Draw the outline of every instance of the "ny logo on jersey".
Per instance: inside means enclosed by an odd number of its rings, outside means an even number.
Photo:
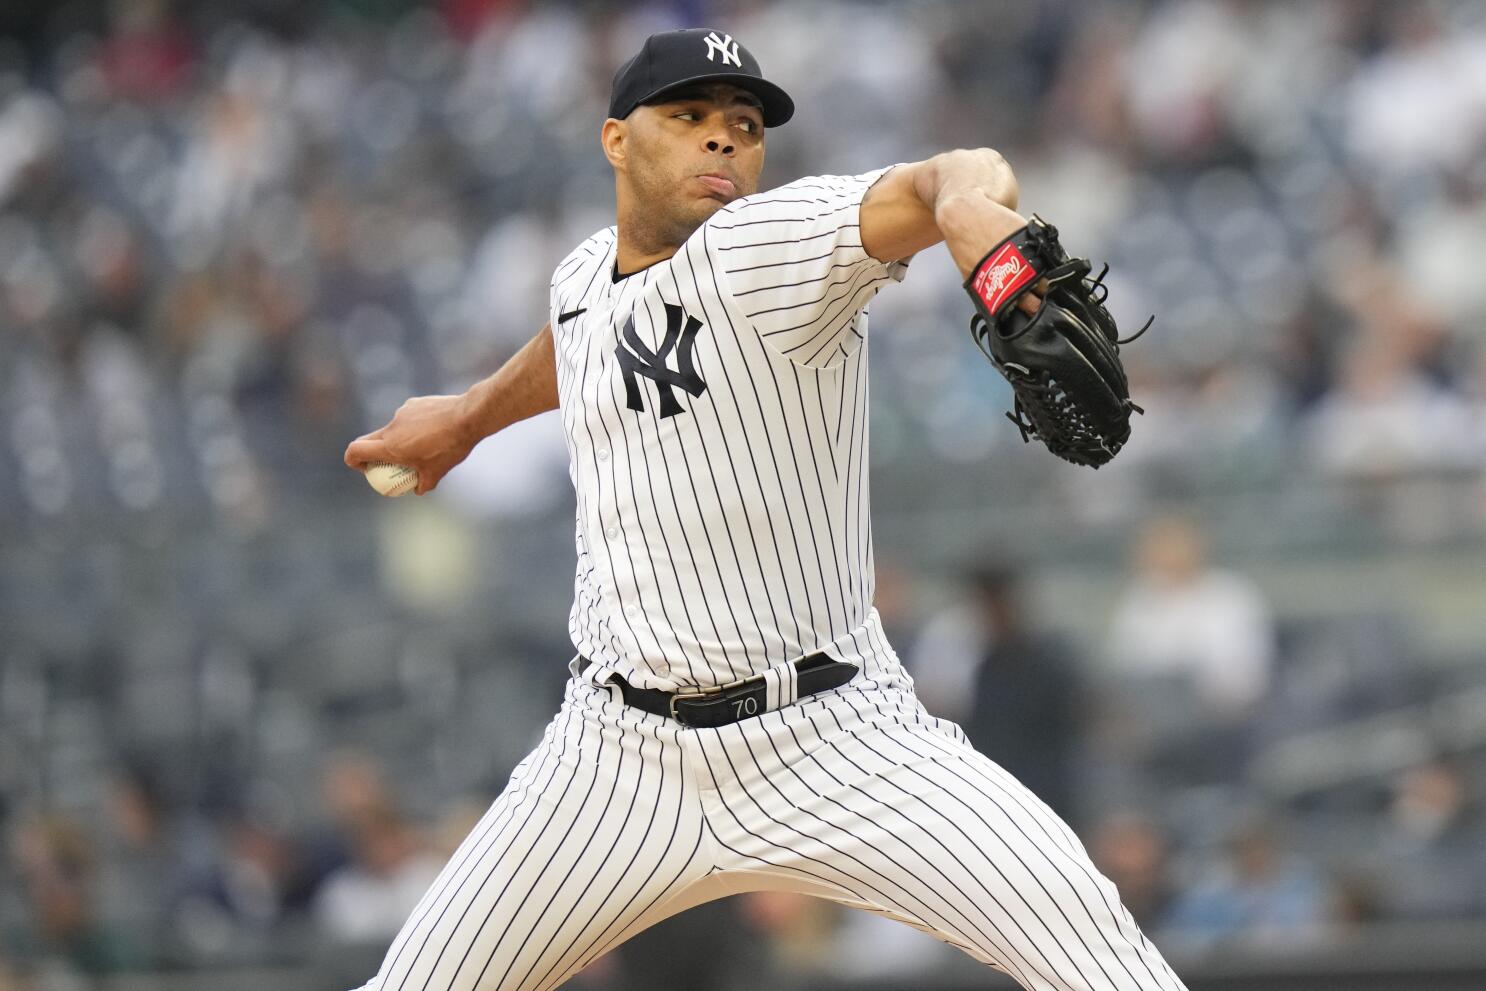
[[[667,323],[666,333],[658,351],[652,352],[635,332],[633,314],[628,318],[622,332],[622,341],[616,348],[615,354],[623,373],[627,408],[641,412],[645,410],[636,376],[640,375],[655,381],[660,399],[660,417],[665,418],[684,412],[673,391],[673,387],[680,387],[693,397],[700,396],[707,387],[692,366],[692,351],[697,331],[703,326],[699,320],[685,313],[680,306],[665,303]],[[676,353],[678,371],[672,371],[666,364],[666,360],[674,349]]]
[[[738,43],[732,40],[730,34],[719,38],[716,32],[712,30],[704,39],[708,47],[707,56],[709,61],[714,61],[714,53],[721,53],[723,65],[731,64],[741,67],[742,63],[739,56]]]

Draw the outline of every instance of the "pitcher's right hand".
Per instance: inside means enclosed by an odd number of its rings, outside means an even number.
[[[361,472],[370,464],[378,461],[409,466],[417,470],[419,481],[415,493],[421,495],[433,490],[446,473],[465,459],[477,442],[468,429],[467,400],[465,396],[436,395],[410,398],[402,404],[388,424],[351,442],[343,455],[346,465]]]

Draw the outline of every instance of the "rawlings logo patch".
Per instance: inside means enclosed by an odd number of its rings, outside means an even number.
[[[986,286],[985,291],[989,294],[1000,293],[1003,289],[1022,268],[1022,262],[1017,258],[1011,258],[1007,262],[993,267],[986,274]]]
[[[1006,243],[985,261],[975,275],[972,284],[974,292],[986,305],[988,311],[994,316],[1011,296],[1036,277],[1036,272],[1013,243]]]

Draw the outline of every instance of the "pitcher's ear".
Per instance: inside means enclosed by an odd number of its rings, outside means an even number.
[[[613,167],[619,168],[623,165],[626,155],[626,142],[629,128],[627,122],[613,118],[607,118],[602,126],[601,131],[601,143],[605,156]]]

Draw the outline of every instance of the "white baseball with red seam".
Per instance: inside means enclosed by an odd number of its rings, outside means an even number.
[[[364,468],[364,474],[370,486],[383,496],[395,497],[404,495],[415,490],[418,483],[418,475],[415,469],[407,466],[383,462],[373,462]]]

